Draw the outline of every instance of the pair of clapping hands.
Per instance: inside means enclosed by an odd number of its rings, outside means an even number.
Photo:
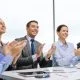
[[[46,57],[47,61],[51,56],[52,55],[55,53],[56,47],[53,43],[50,49],[49,49],[47,53]],[[38,49],[37,52],[37,56],[40,57],[41,56],[43,52],[42,51],[45,44],[41,44]]]
[[[15,64],[20,55],[22,50],[26,44],[28,42],[25,40],[22,41],[13,41],[9,43],[7,43],[4,47],[3,45],[4,54],[5,56],[10,55],[13,57],[13,60]]]

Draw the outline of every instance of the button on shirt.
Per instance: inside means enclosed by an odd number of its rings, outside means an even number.
[[[60,41],[56,42],[55,46],[56,44],[56,51],[54,57],[56,58],[56,62],[57,62],[59,66],[70,66],[72,64],[73,65],[77,63],[78,59],[78,58],[79,57],[75,56],[74,49],[74,45],[71,43],[66,42],[66,45],[65,45],[59,40]]]

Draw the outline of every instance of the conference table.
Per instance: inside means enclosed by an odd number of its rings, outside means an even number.
[[[80,80],[80,68],[76,68],[76,67],[47,67],[48,68],[24,69],[24,70],[14,70],[14,71],[6,71],[2,73],[2,75],[0,75],[1,78],[3,78],[3,80]],[[41,74],[35,74],[37,71],[38,73],[41,72]],[[45,72],[45,73],[42,73],[42,72]],[[25,73],[27,73],[26,75]],[[46,75],[45,73],[47,73]],[[24,73],[24,74],[23,73]],[[42,77],[43,76],[43,77]]]

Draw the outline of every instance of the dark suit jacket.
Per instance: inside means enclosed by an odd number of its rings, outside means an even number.
[[[50,67],[51,63],[50,65],[49,61],[46,61],[44,57],[43,59],[43,55],[36,61],[34,63],[33,61],[31,52],[29,42],[27,38],[26,37],[25,35],[24,37],[15,39],[15,40],[19,41],[23,40],[27,40],[27,45],[26,45],[22,51],[22,53],[19,59],[18,58],[16,65],[18,70],[19,69],[25,69],[36,68],[37,66],[37,62],[40,64],[40,67],[47,67],[48,63]],[[37,41],[34,42],[35,46],[34,44],[35,48],[35,53],[36,53],[38,48],[41,43],[40,43]]]

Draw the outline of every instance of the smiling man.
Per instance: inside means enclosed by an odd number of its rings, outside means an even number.
[[[16,65],[17,69],[24,69],[37,68],[37,63],[41,64],[40,65],[40,67],[44,67],[48,65],[49,61],[49,59],[47,62],[47,58],[49,57],[43,57],[42,49],[43,49],[44,44],[42,44],[39,42],[35,40],[35,38],[38,33],[39,29],[38,22],[36,20],[33,20],[29,21],[26,25],[26,29],[27,35],[23,37],[15,39],[18,41],[23,40],[27,40],[27,44],[22,51],[22,53],[19,59],[18,60]],[[53,48],[50,49],[53,50]]]

